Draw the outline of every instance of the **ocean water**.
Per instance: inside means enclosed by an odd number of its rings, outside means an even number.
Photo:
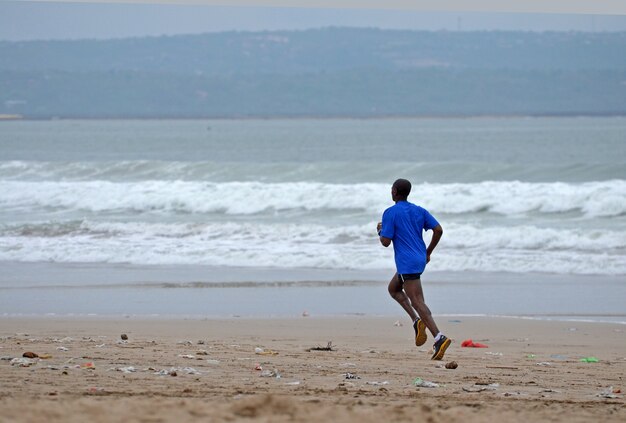
[[[111,269],[218,268],[217,277],[194,271],[194,282],[229,282],[219,274],[244,271],[240,279],[255,283],[285,280],[301,281],[304,270],[310,280],[335,280],[366,284],[393,275],[393,252],[380,246],[374,229],[385,208],[391,206],[390,185],[399,176],[414,182],[410,200],[428,209],[443,225],[445,234],[424,275],[480,273],[492,282],[495,275],[528,275],[546,281],[576,280],[582,286],[581,277],[609,280],[607,297],[622,293],[626,274],[626,118],[585,118],[482,118],[466,119],[292,120],[86,121],[17,121],[0,123],[0,262],[17,271],[0,277],[6,311],[33,313],[28,293],[16,290],[46,286],[46,276],[20,278],[30,268],[63,269],[69,280],[76,266],[99,268],[77,285],[88,286],[98,272],[111,275]],[[605,313],[601,297],[583,311],[577,304],[558,312]],[[151,294],[163,280],[153,271],[123,283],[153,283]],[[517,307],[513,313],[541,314],[542,309]],[[626,314],[626,308],[616,304],[607,313]],[[346,289],[324,285],[315,289]],[[584,291],[565,296],[585,297]],[[507,314],[497,307],[492,313]],[[361,313],[357,305],[350,312]]]

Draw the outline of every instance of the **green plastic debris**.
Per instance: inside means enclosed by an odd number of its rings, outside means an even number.
[[[436,388],[439,387],[439,384],[429,381],[424,380],[418,377],[414,380],[414,385],[418,387],[432,388]]]
[[[536,358],[536,355],[534,354],[528,354],[526,357],[530,359]]]
[[[580,362],[592,363],[596,363],[600,361],[595,357],[591,356],[592,357],[585,357],[581,359],[580,358]]]

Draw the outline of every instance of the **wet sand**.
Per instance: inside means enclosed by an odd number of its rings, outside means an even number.
[[[454,342],[441,363],[430,360],[431,338],[422,348],[413,345],[413,331],[408,320],[401,319],[402,326],[396,326],[394,317],[310,317],[263,319],[212,319],[208,320],[112,318],[0,317],[0,421],[34,422],[115,421],[146,422],[188,421],[336,421],[340,422],[399,421],[491,421],[626,421],[623,391],[626,366],[626,326],[618,324],[545,321],[502,318],[456,318],[439,316],[438,324]],[[51,358],[35,359],[29,367],[12,366],[9,358],[18,358],[28,351]],[[489,345],[487,349],[461,348],[461,341],[469,339]],[[433,388],[417,387],[413,382],[418,378],[439,385]],[[332,340],[332,351],[308,351],[313,347],[324,347]],[[580,362],[581,357],[596,356],[598,363]],[[447,369],[442,365],[453,360],[459,364],[457,369]],[[124,343],[119,337],[122,333],[129,337]]]

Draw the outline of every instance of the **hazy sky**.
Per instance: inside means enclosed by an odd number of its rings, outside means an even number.
[[[0,40],[61,39],[90,38],[115,38],[133,36],[184,34],[236,30],[265,30],[317,28],[328,26],[374,27],[395,29],[456,30],[523,30],[540,31],[551,30],[610,31],[626,31],[626,16],[545,14],[467,13],[377,10],[317,9],[297,9],[262,7],[235,7],[172,5],[45,3],[0,0]]]

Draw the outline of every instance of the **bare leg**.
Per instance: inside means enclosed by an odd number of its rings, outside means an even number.
[[[406,293],[405,293],[396,273],[392,278],[389,284],[388,289],[389,293],[394,300],[396,300],[409,315],[413,323],[418,317],[413,307],[409,298]]]
[[[425,302],[420,279],[408,280],[404,282],[404,288],[409,299],[412,305],[417,311],[421,320],[425,323],[426,327],[429,329],[433,336],[436,336],[439,332],[431,313]]]

